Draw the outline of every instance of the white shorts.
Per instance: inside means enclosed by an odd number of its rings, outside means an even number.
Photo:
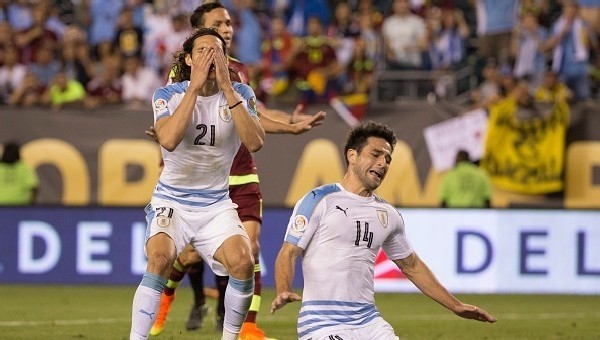
[[[322,331],[318,331],[306,336],[306,340],[399,340],[399,337],[395,335],[394,331],[391,325],[382,318],[381,317],[377,317],[364,326],[357,328],[344,328],[344,327],[332,329],[326,329]]]
[[[228,237],[239,235],[249,238],[238,216],[235,204],[229,199],[204,208],[187,209],[172,201],[152,198],[151,203],[145,208],[147,221],[146,242],[151,237],[162,232],[167,234],[174,242],[179,255],[187,243],[191,243],[202,258],[209,266],[215,274],[227,277],[228,273],[223,265],[215,260],[213,256],[216,251]]]

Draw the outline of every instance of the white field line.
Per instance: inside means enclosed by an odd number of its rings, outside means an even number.
[[[0,327],[46,326],[52,325],[59,326],[105,324],[128,323],[132,320],[128,318],[99,318],[95,319],[54,320],[42,321],[20,320],[0,321]],[[587,313],[579,312],[577,313],[514,313],[494,315],[499,321],[506,320],[563,320],[586,319],[600,319],[600,312],[592,313]],[[435,314],[426,314],[416,315],[412,314],[410,315],[394,315],[392,319],[405,321],[442,320],[454,320],[459,318],[452,314],[445,315]],[[291,321],[286,317],[279,317],[275,315],[265,315],[260,318],[269,322],[280,323]],[[391,321],[388,315],[388,323]],[[183,318],[179,321],[186,321]]]

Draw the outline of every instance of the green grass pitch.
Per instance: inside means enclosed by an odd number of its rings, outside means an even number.
[[[600,296],[564,295],[457,295],[465,302],[475,304],[487,310],[499,319],[495,325],[460,319],[422,294],[381,294],[376,295],[379,309],[384,318],[392,325],[401,339],[600,339]],[[136,286],[74,286],[0,285],[0,339],[111,339],[128,340],[132,299]],[[190,287],[180,287],[165,330],[160,336],[150,338],[156,340],[179,339],[213,340],[221,338],[214,330],[214,300],[209,300],[213,308],[202,329],[190,332],[184,329],[191,302],[192,293]],[[296,338],[295,326],[299,304],[288,305],[274,315],[267,313],[274,294],[272,289],[265,289],[258,321],[268,336],[284,340]]]

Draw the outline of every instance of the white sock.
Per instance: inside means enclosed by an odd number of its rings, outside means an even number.
[[[130,340],[147,339],[152,326],[156,319],[160,303],[161,294],[167,280],[157,275],[146,273],[135,293],[132,306],[132,319],[130,335]]]
[[[250,307],[253,295],[254,283],[254,276],[246,280],[239,280],[230,276],[225,295],[225,311],[223,335],[222,340],[236,339]]]

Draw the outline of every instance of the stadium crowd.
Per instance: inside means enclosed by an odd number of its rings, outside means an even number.
[[[369,90],[373,85],[373,73],[388,70],[429,70],[434,74],[432,88],[437,97],[444,97],[450,85],[446,76],[466,64],[473,65],[480,80],[470,99],[475,106],[487,106],[510,92],[519,81],[524,82],[539,100],[547,101],[558,95],[572,101],[600,98],[600,60],[597,36],[600,31],[600,1],[594,0],[359,0],[349,1],[301,0],[273,1],[223,0],[234,17],[236,37],[232,54],[249,67],[251,80],[260,99],[266,101],[292,92],[299,103],[329,102],[339,112],[335,99],[340,98],[353,115],[360,119],[369,100]],[[76,105],[91,108],[109,104],[149,105],[153,91],[164,83],[172,64],[172,55],[191,30],[188,17],[201,0],[0,0],[0,104],[19,106],[50,106],[57,110],[66,105]]]

